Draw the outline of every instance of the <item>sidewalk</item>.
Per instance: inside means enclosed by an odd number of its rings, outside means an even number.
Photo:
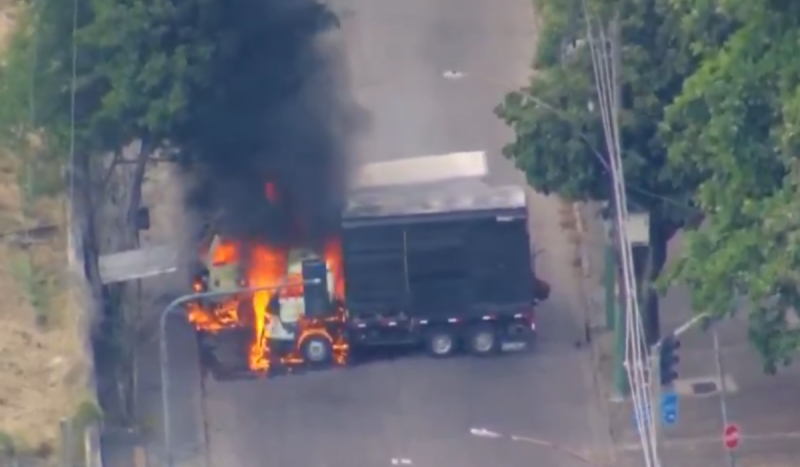
[[[797,401],[800,394],[800,367],[790,367],[774,376],[764,375],[757,355],[750,347],[746,334],[746,316],[740,316],[717,325],[724,375],[719,377],[711,333],[694,328],[682,336],[677,369],[680,376],[674,388],[680,397],[678,419],[674,426],[662,428],[664,444],[660,454],[666,466],[699,467],[727,464],[727,456],[722,440],[721,390],[724,382],[729,422],[737,423],[741,432],[741,444],[735,452],[737,467],[787,467],[800,465],[800,405]],[[586,244],[589,263],[587,284],[591,289],[595,312],[592,321],[607,395],[613,394],[613,335],[604,330],[604,290],[602,286],[604,228],[589,207],[583,211],[587,227]],[[621,465],[640,465],[642,457],[629,402],[609,403],[614,438]],[[661,317],[662,335],[686,322],[691,316],[687,291],[680,287],[670,291],[661,301]],[[671,245],[670,257],[674,257],[680,245],[680,238],[675,238]]]
[[[136,361],[136,432],[110,428],[102,435],[104,467],[161,467],[164,463],[163,415],[159,347],[159,317],[170,301],[188,290],[188,274],[182,270],[142,280],[141,310]],[[173,317],[167,320],[169,367],[171,389],[169,397],[173,424],[172,437],[173,457],[175,467],[205,465],[205,440],[201,393],[201,378],[193,331],[182,318]],[[140,236],[141,247],[169,244],[182,245],[191,234],[187,228],[187,215],[183,209],[183,191],[172,166],[156,165],[148,170],[143,190],[143,205],[150,208],[151,228]]]

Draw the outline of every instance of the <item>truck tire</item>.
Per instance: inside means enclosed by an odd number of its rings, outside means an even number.
[[[301,353],[305,361],[312,364],[321,364],[330,362],[332,360],[333,350],[330,340],[323,336],[319,335],[312,335],[305,339],[301,345]]]
[[[468,333],[466,341],[468,351],[472,354],[478,356],[487,356],[494,355],[498,349],[498,340],[496,331],[494,327],[486,324],[480,324],[471,328]]]
[[[457,341],[454,333],[446,329],[438,329],[430,332],[426,335],[425,342],[425,348],[429,355],[435,358],[444,358],[449,357],[455,354],[457,350]]]

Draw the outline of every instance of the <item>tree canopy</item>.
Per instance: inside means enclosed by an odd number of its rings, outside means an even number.
[[[184,2],[168,0],[78,0],[63,2],[29,2],[24,12],[25,27],[20,27],[0,73],[1,125],[5,131],[35,129],[63,146],[73,119],[71,85],[75,83],[75,143],[79,152],[97,154],[114,152],[136,140],[146,141],[151,148],[169,146],[202,158],[206,147],[221,144],[253,145],[263,131],[261,116],[272,101],[286,97],[302,80],[304,47],[317,32],[336,22],[331,12],[312,0],[289,7],[280,1],[250,2],[243,0],[195,0]],[[30,98],[35,99],[35,114],[31,120]]]
[[[610,194],[609,171],[589,51],[586,41],[586,31],[580,0],[567,1],[543,0],[540,4],[543,14],[543,27],[535,64],[536,73],[529,86],[521,91],[509,94],[497,110],[498,115],[516,130],[516,138],[504,151],[528,176],[529,182],[539,190],[556,193],[574,200],[608,200]],[[660,4],[651,0],[621,1],[622,84],[620,118],[626,178],[630,187],[632,202],[680,223],[686,214],[687,188],[691,189],[697,181],[693,171],[665,173],[666,148],[658,131],[664,107],[680,90],[681,83],[690,70],[691,61],[671,44],[675,18],[659,13]],[[537,101],[529,99],[531,95],[537,97]]]
[[[799,332],[786,324],[785,313],[798,309],[798,169],[797,164],[800,97],[800,60],[792,55],[800,39],[800,4],[772,1],[767,2],[691,0],[621,0],[614,3],[620,13],[622,53],[621,108],[622,155],[630,202],[649,211],[658,239],[651,239],[657,249],[681,226],[688,231],[685,251],[676,268],[661,278],[665,283],[684,282],[689,286],[694,310],[725,317],[745,305],[749,314],[751,339],[769,371],[787,361],[800,344]],[[516,138],[505,152],[523,170],[535,188],[577,200],[608,200],[610,187],[600,116],[588,105],[596,96],[580,1],[539,1],[543,30],[538,47],[535,76],[527,88],[507,96],[497,112],[516,132]],[[703,225],[686,224],[700,210]]]
[[[532,186],[543,192],[553,192],[573,200],[609,200],[611,195],[610,171],[598,101],[581,0],[563,2],[544,0],[541,4],[543,30],[538,52],[535,76],[527,89],[509,95],[497,110],[498,115],[514,128],[517,138],[505,148],[505,153],[525,172]],[[624,0],[619,2],[619,34],[621,54],[619,116],[623,166],[626,177],[629,201],[634,208],[648,211],[651,221],[651,254],[640,273],[645,284],[650,284],[664,266],[668,241],[693,213],[690,201],[700,175],[693,166],[677,166],[667,169],[667,149],[659,130],[664,108],[680,91],[682,82],[696,65],[693,59],[674,43],[673,36],[678,24],[678,17],[665,13],[663,1],[655,0]],[[648,340],[655,341],[658,333],[658,300],[654,288],[647,286],[645,290],[646,317],[645,321]]]
[[[800,41],[800,5],[794,3],[727,1],[716,7],[710,2],[675,0],[672,5],[684,18],[680,33],[702,59],[701,66],[685,81],[682,93],[668,106],[663,124],[663,134],[668,147],[670,167],[694,166],[705,175],[694,195],[697,205],[708,214],[704,226],[690,234],[686,254],[672,276],[690,285],[693,307],[721,317],[741,309],[749,310],[751,339],[764,358],[767,370],[774,371],[777,364],[786,363],[800,346],[800,331],[787,325],[787,314],[799,310],[800,256],[798,161],[800,153],[800,61],[794,51]],[[701,18],[723,16],[729,25],[729,32],[722,42],[709,37]]]
[[[64,166],[77,175],[69,185],[78,187],[72,194],[86,204],[92,193],[95,203],[111,204],[97,194],[97,183],[85,183],[88,166],[98,167],[112,153],[116,163],[124,149],[137,142],[143,143],[132,176],[124,176],[127,207],[120,217],[127,221],[127,232],[112,231],[118,249],[137,248],[139,227],[136,221],[146,165],[157,153],[175,155],[183,174],[195,175],[202,164],[218,167],[243,159],[278,159],[264,148],[276,132],[268,126],[275,110],[300,92],[316,64],[313,50],[318,33],[336,24],[336,19],[319,1],[247,0],[19,0],[19,15],[11,43],[0,60],[0,139],[7,150],[28,165],[42,162],[42,152],[61,180]],[[131,349],[138,333],[115,299],[106,300],[108,325],[101,334],[104,361],[113,360],[112,368],[101,368],[104,377],[116,379],[117,387],[131,391]],[[99,246],[90,244],[107,219],[93,219],[92,206],[84,206],[85,242],[92,258]],[[98,279],[90,259],[87,265],[92,279]],[[57,184],[58,195],[66,195],[65,183]],[[124,412],[130,401],[118,400]],[[258,180],[262,196],[265,180]],[[131,395],[113,395],[123,400]]]

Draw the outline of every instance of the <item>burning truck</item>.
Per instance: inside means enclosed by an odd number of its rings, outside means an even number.
[[[447,357],[463,351],[480,357],[530,347],[536,332],[534,307],[550,293],[547,285],[535,277],[528,225],[528,211],[524,189],[517,186],[494,187],[483,181],[487,171],[483,153],[460,153],[373,164],[363,167],[341,212],[338,231],[315,245],[292,241],[275,242],[229,239],[216,234],[201,257],[203,266],[194,280],[195,292],[220,292],[188,304],[188,318],[196,330],[204,363],[217,378],[280,373],[310,368],[348,365],[352,352],[387,346],[421,346],[434,357]],[[268,201],[279,195],[271,183],[266,189]]]

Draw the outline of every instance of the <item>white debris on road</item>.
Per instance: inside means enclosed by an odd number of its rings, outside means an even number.
[[[499,433],[488,430],[484,428],[471,428],[470,433],[475,436],[489,438],[499,438],[503,436]]]

